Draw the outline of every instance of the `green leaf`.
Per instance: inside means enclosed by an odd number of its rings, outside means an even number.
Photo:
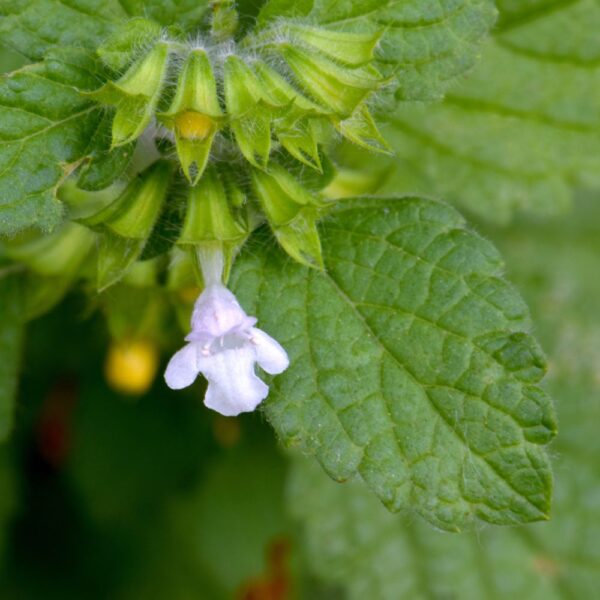
[[[550,441],[556,429],[551,401],[537,385],[545,370],[544,356],[529,334],[528,310],[514,289],[502,279],[503,262],[491,244],[466,229],[460,216],[447,206],[423,199],[373,199],[344,202],[321,227],[326,272],[311,271],[288,262],[279,254],[255,247],[236,262],[231,283],[251,314],[258,316],[260,325],[280,341],[290,354],[291,367],[275,380],[263,410],[284,442],[316,456],[330,476],[342,481],[358,473],[391,510],[411,509],[442,528],[456,530],[476,518],[505,525],[548,518],[552,482],[548,460],[541,445]]]
[[[313,6],[313,0],[299,0],[291,2],[288,0],[267,0],[262,7],[258,16],[258,24],[264,26],[270,21],[279,19],[283,17],[293,18],[304,17],[308,16]]]
[[[111,151],[111,129],[113,114],[106,113],[89,141],[88,148],[86,153],[90,160],[84,165],[79,174],[77,185],[82,189],[88,191],[96,191],[104,189],[121,176],[130,164],[135,147],[134,143],[122,145]]]
[[[174,25],[186,30],[196,27],[205,15],[208,7],[208,0],[71,0],[67,2],[60,0],[4,0],[0,5],[0,43],[19,52],[33,60],[41,60],[49,49],[72,47],[94,50],[114,31],[117,26],[129,17],[147,17],[164,26]]]
[[[282,12],[284,16],[305,17],[304,21],[310,25],[345,31],[385,31],[378,54],[377,63],[386,73],[397,76],[396,96],[401,99],[420,100],[441,98],[452,81],[473,65],[477,57],[480,42],[494,23],[496,12],[491,0],[446,0],[440,1],[406,0],[363,0],[359,2],[340,2],[336,0],[313,0],[311,9],[310,2],[294,3],[270,2],[263,8],[259,18],[259,25],[275,19],[275,32],[277,24],[276,18]]]
[[[507,221],[518,208],[540,213],[560,213],[570,202],[573,183],[600,186],[600,38],[597,34],[600,23],[600,5],[592,2],[501,2],[501,8],[506,7],[494,39],[486,47],[483,59],[468,81],[450,92],[443,103],[435,106],[401,106],[394,115],[386,136],[400,159],[389,190],[438,196],[465,206],[490,220]]]
[[[15,275],[7,274],[10,266],[0,267],[0,399],[0,442],[4,442],[8,437],[13,427],[14,417],[15,400],[23,339],[24,326],[21,312],[22,300],[21,295],[20,278]]]
[[[160,24],[166,26],[173,25],[188,30],[192,29],[198,25],[207,12],[209,5],[208,0],[119,0],[119,3],[129,16],[139,16],[151,18]]]
[[[542,225],[524,223],[497,238],[506,249],[511,270],[532,304],[540,334],[548,349],[554,366],[549,376],[549,386],[559,399],[561,430],[554,449],[557,479],[552,521],[519,528],[487,528],[479,532],[449,536],[415,522],[385,512],[357,481],[337,486],[311,465],[297,464],[288,494],[294,514],[304,523],[304,549],[314,572],[326,580],[345,585],[349,598],[409,600],[424,598],[497,599],[510,597],[545,600],[595,597],[600,585],[600,521],[597,516],[600,491],[600,473],[597,459],[600,446],[596,428],[600,418],[598,363],[600,356],[600,324],[596,315],[600,296],[600,283],[596,275],[600,236],[598,200],[594,198],[572,218]]]
[[[0,79],[0,234],[8,234],[29,226],[50,229],[62,221],[63,205],[56,197],[56,187],[82,159],[94,151],[90,140],[98,139],[97,132],[102,112],[91,102],[80,95],[78,90],[87,90],[97,86],[96,63],[81,51],[51,51],[44,62],[28,66]]]
[[[4,0],[0,5],[0,43],[15,50],[33,60],[41,60],[47,51],[54,48],[64,48],[70,46],[92,50],[112,31],[115,22],[127,16],[118,0],[71,0],[67,2],[59,0]]]

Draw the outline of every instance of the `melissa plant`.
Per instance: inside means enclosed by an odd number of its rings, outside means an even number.
[[[566,202],[569,181],[596,181],[599,112],[581,86],[580,67],[569,60],[587,61],[569,37],[550,67],[533,64],[532,54],[552,51],[547,42],[560,25],[550,2],[532,2],[526,9],[506,0],[497,7],[489,0],[361,2],[313,0],[131,2],[80,0],[10,0],[0,3],[0,42],[26,57],[27,65],[4,76],[0,85],[0,297],[2,301],[1,433],[6,439],[12,427],[17,373],[25,323],[49,311],[75,286],[104,312],[114,343],[147,343],[169,356],[188,341],[166,367],[166,384],[178,389],[189,386],[200,372],[208,378],[205,405],[228,416],[260,408],[283,445],[315,458],[329,477],[379,499],[391,512],[414,513],[440,529],[456,532],[479,521],[514,526],[550,518],[552,471],[545,447],[558,432],[553,405],[542,384],[547,360],[532,334],[529,312],[517,289],[506,280],[501,253],[445,201],[463,205],[487,221],[508,220],[516,207],[547,212]],[[566,86],[548,68],[565,74]],[[294,509],[311,521],[310,509]],[[255,362],[272,377],[255,373]]]

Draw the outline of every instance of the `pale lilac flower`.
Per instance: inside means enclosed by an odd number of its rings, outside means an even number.
[[[190,334],[185,338],[189,343],[173,356],[166,369],[165,380],[171,389],[180,389],[191,385],[200,372],[208,379],[208,386],[204,402],[206,406],[226,416],[235,416],[243,412],[253,411],[268,394],[268,387],[255,373],[255,362],[269,374],[279,374],[289,366],[287,354],[278,342],[259,329],[254,327],[257,319],[246,314],[233,294],[219,282],[211,281],[196,301],[192,317]]]

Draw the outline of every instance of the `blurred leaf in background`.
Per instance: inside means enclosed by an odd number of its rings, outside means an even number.
[[[394,112],[384,133],[397,155],[394,172],[385,190],[432,195],[464,206],[487,220],[505,222],[518,210],[549,214],[555,214],[565,210],[571,202],[573,184],[598,187],[600,168],[600,38],[600,5],[595,1],[501,0],[497,2],[500,12],[499,24],[484,47],[482,60],[463,82],[449,91],[444,101],[436,104],[403,104]]]

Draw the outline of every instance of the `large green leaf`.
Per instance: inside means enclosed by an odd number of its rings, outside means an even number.
[[[402,105],[392,117],[387,137],[400,159],[390,189],[438,196],[464,205],[489,219],[506,221],[517,208],[546,213],[559,211],[570,203],[572,183],[600,184],[600,35],[600,4],[586,0],[562,2],[543,0],[501,2],[501,21],[493,40],[487,46],[482,60],[468,81],[450,92],[443,103],[433,106]]]
[[[207,0],[72,0],[66,2],[62,0],[3,0],[0,4],[0,44],[7,46],[34,60],[41,60],[49,49],[69,47],[83,48],[93,50],[113,31],[117,25],[130,17],[141,16],[152,19],[164,26],[173,25],[185,30],[197,26],[205,14],[209,4]]]
[[[397,77],[396,96],[401,99],[420,100],[440,98],[454,79],[472,66],[477,56],[480,42],[494,23],[496,12],[491,0],[366,0],[342,2],[335,0],[318,0],[288,3],[277,0],[271,0],[263,8],[259,17],[259,25],[282,15],[294,17],[294,23],[302,16],[310,24],[332,29],[352,31],[385,31],[381,42],[377,61],[384,71]]]
[[[70,0],[66,2],[59,0],[1,0],[0,5],[0,43],[14,49],[33,60],[41,60],[47,50],[54,48],[63,48],[69,46],[80,48],[94,49],[113,29],[115,21],[127,16],[117,0]]]
[[[349,597],[392,600],[431,598],[458,598],[465,600],[487,598],[526,598],[530,600],[551,600],[595,597],[600,586],[600,471],[597,458],[600,446],[596,430],[600,415],[598,367],[600,356],[600,325],[597,316],[600,287],[596,274],[600,235],[598,208],[580,213],[578,219],[537,227],[527,224],[502,236],[501,241],[514,265],[513,272],[538,315],[540,333],[548,347],[554,365],[548,383],[558,397],[561,432],[555,446],[557,485],[552,521],[520,528],[487,528],[480,532],[450,536],[386,512],[357,482],[337,486],[309,465],[297,465],[289,495],[293,511],[305,524],[305,551],[314,570],[323,578],[345,585]]]
[[[12,267],[0,266],[0,442],[6,440],[13,427],[15,401],[23,338],[24,322],[21,312],[22,302],[20,284],[20,278],[6,273]]]
[[[97,105],[82,97],[78,91],[91,89],[97,86],[96,63],[83,51],[51,51],[44,62],[28,66],[2,77],[0,81],[0,234],[11,233],[28,226],[34,225],[44,229],[50,229],[62,220],[63,206],[56,197],[56,187],[84,157],[94,154],[94,144],[104,144],[104,139],[96,134],[102,114]]]
[[[342,204],[323,225],[322,236],[326,271],[306,270],[268,248],[253,248],[237,261],[232,279],[234,289],[263,327],[283,344],[290,354],[291,367],[275,380],[264,411],[284,442],[315,455],[332,478],[343,480],[358,472],[390,509],[414,511],[439,526],[453,531],[475,518],[496,523],[515,523],[548,518],[552,475],[543,447],[556,431],[551,401],[537,385],[545,370],[544,357],[529,333],[528,311],[516,291],[502,279],[503,262],[491,244],[465,229],[463,220],[453,209],[432,201],[411,198],[356,200]]]

